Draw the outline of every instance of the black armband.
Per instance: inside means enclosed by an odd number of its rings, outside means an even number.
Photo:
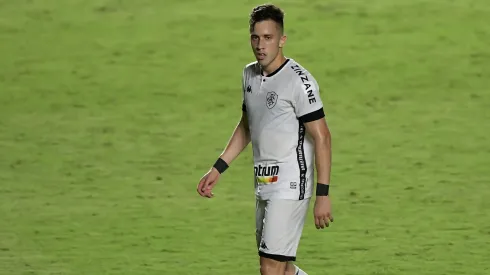
[[[213,167],[217,169],[217,171],[221,174],[229,167],[228,164],[222,159],[220,158],[219,157],[213,166]]]
[[[329,194],[329,184],[325,184],[317,183],[316,188],[316,196],[328,196]]]

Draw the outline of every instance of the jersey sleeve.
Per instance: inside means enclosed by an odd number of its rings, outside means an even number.
[[[309,75],[304,75],[306,76],[301,76],[295,84],[293,84],[293,103],[298,120],[304,123],[320,119],[325,117],[322,99],[321,101],[319,90],[319,86],[317,82]]]

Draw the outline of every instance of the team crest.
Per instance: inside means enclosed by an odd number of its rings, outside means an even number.
[[[275,106],[277,102],[278,96],[274,91],[270,91],[272,92],[268,92],[266,98],[266,104],[269,109],[271,109]]]

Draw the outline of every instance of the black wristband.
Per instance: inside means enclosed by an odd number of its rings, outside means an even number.
[[[325,184],[317,183],[316,188],[316,196],[328,196],[329,194],[329,184]]]
[[[217,171],[221,174],[226,171],[226,170],[229,166],[228,165],[223,159],[220,158],[219,157],[213,166],[213,167],[217,169]]]

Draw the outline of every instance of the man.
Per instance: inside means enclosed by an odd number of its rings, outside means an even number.
[[[316,199],[314,209],[315,224],[317,229],[328,227],[333,220],[329,195],[331,160],[331,143],[330,132],[326,123],[318,84],[312,75],[296,61],[285,57],[282,50],[286,41],[283,22],[284,14],[281,9],[273,5],[261,5],[254,8],[250,16],[250,36],[252,49],[257,61],[249,64],[244,69],[242,79],[243,98],[242,109],[242,116],[225,149],[211,169],[205,174],[198,184],[197,191],[203,197],[213,198],[212,189],[218,181],[220,176],[251,141],[253,149],[256,203],[256,233],[258,253],[260,257],[260,271],[262,275],[303,275],[307,274],[292,263],[296,260],[296,254],[314,187],[314,167],[317,169]]]

